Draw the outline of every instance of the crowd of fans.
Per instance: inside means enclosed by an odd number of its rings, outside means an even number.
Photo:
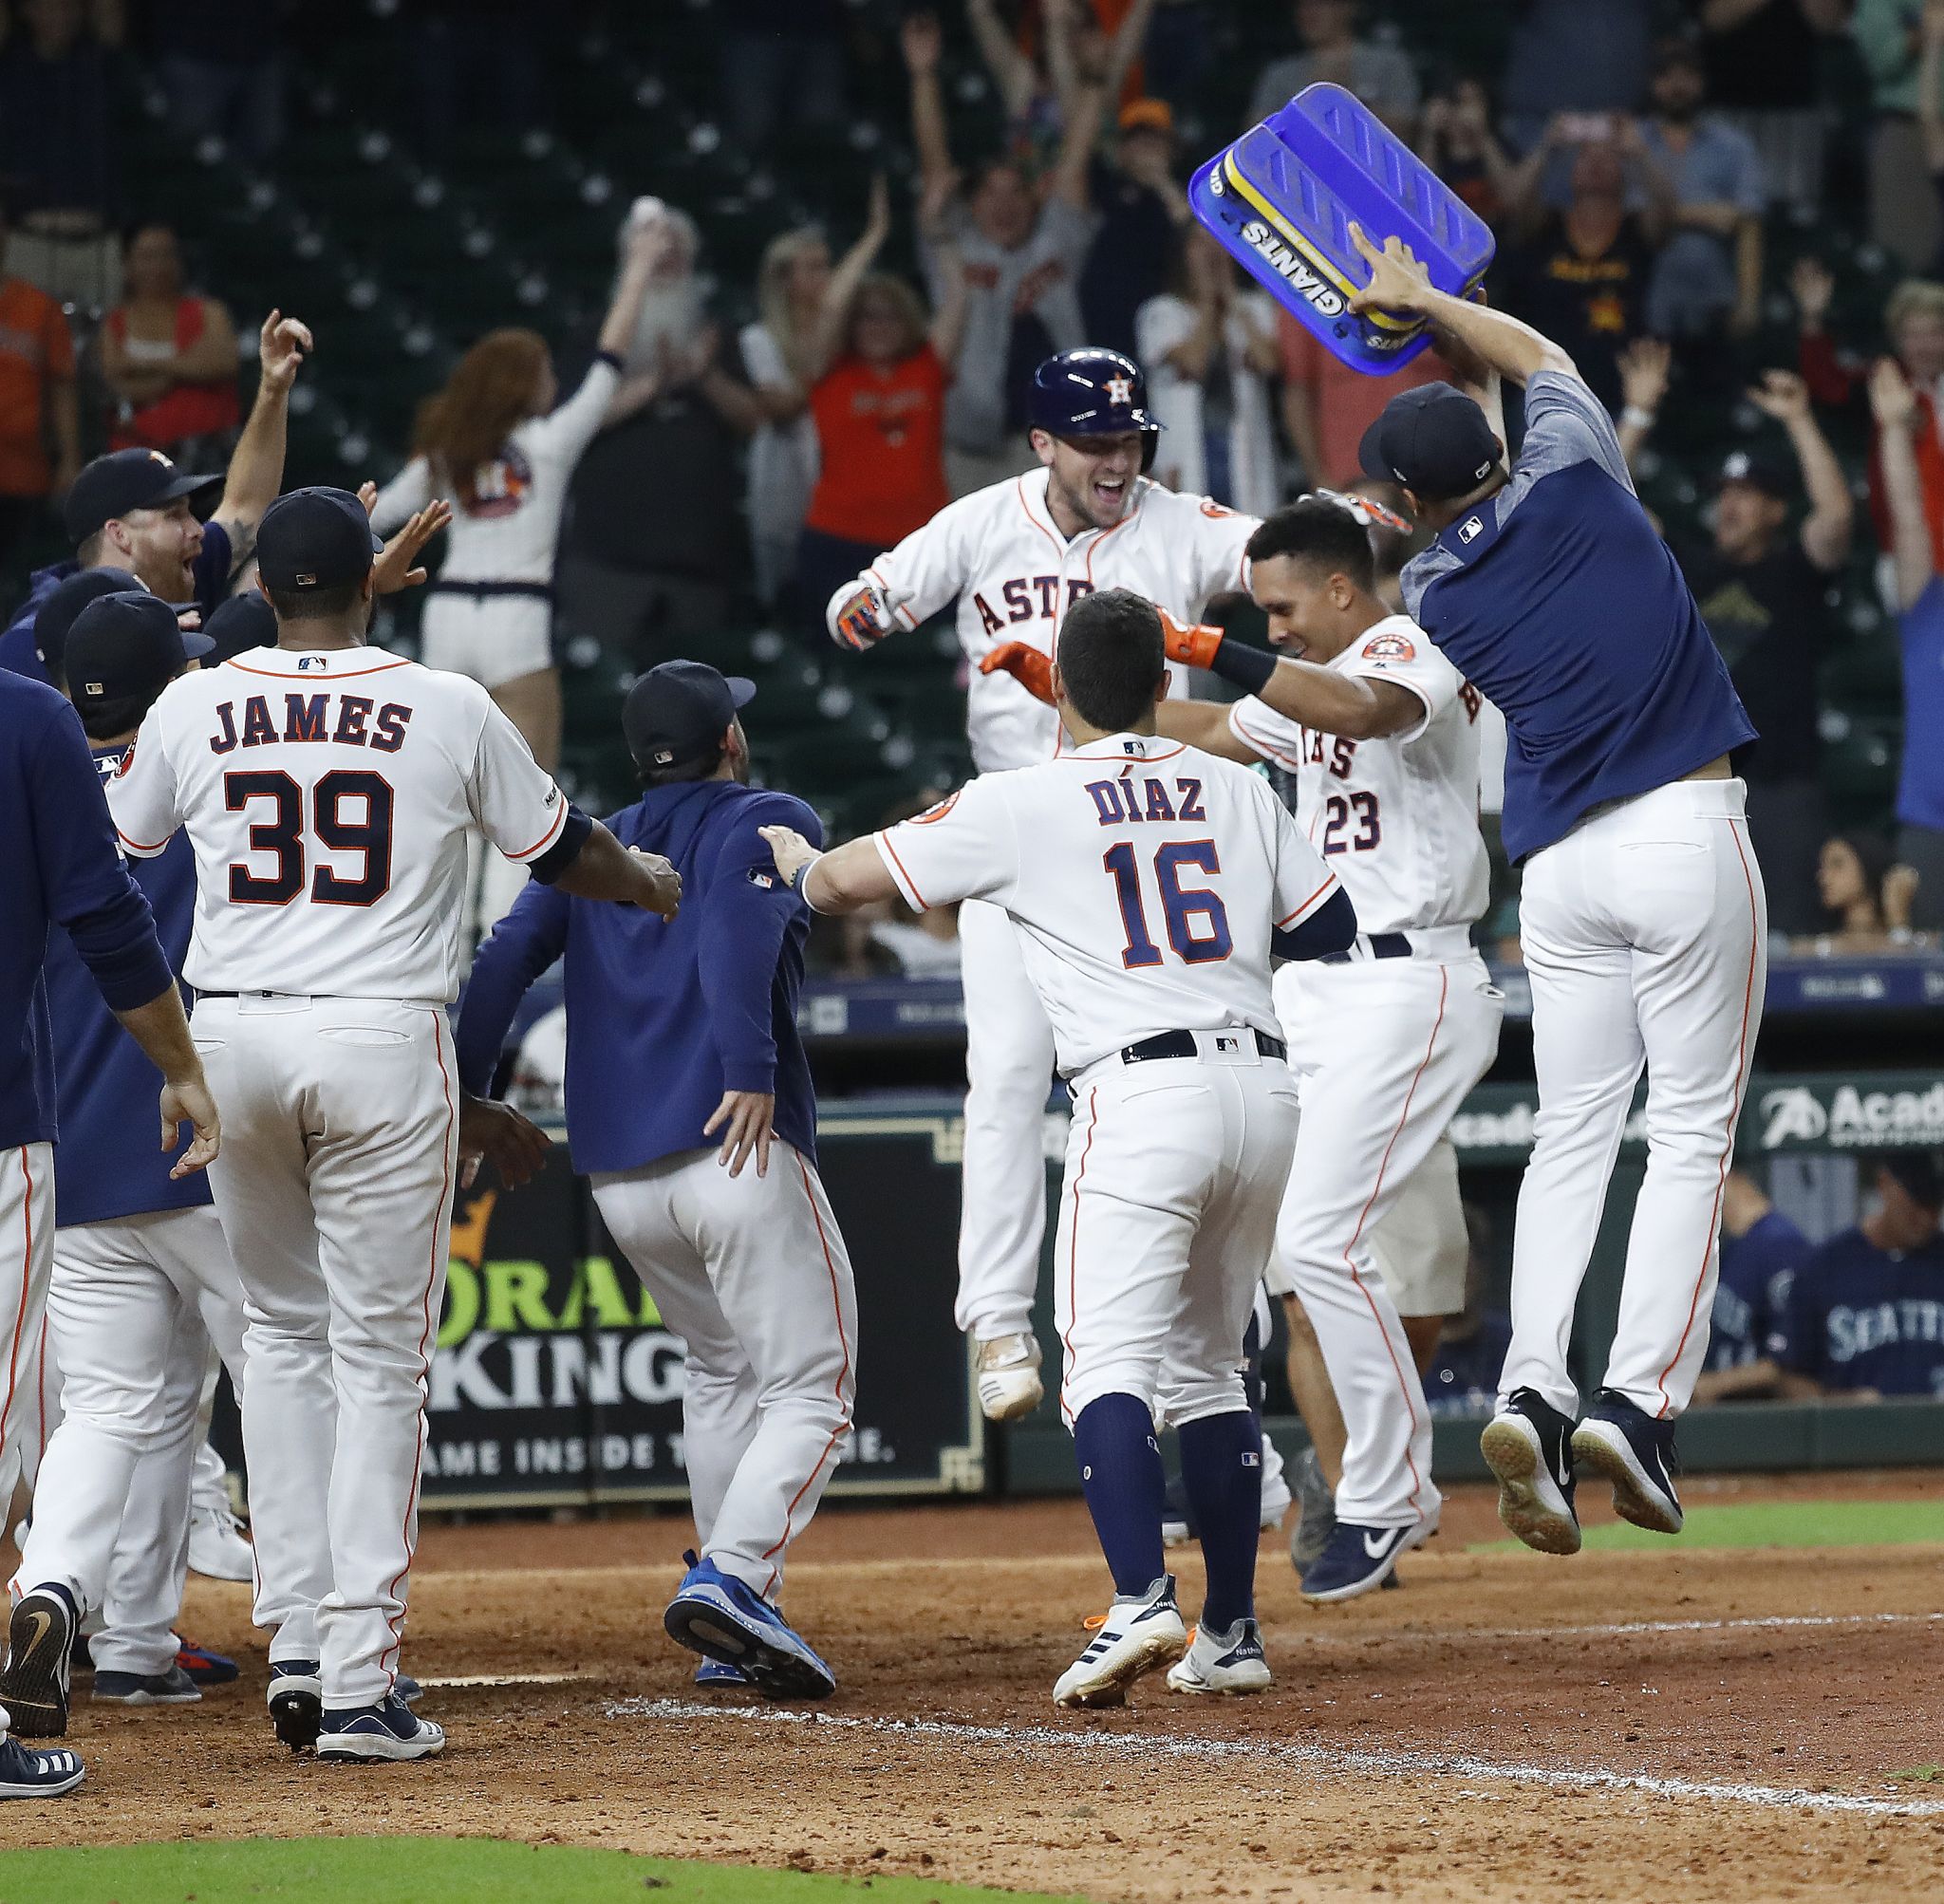
[[[1778,930],[1807,953],[1923,943],[1944,925],[1944,750],[1924,743],[1944,713],[1944,301],[1937,180],[1944,177],[1944,0],[1523,0],[1465,36],[1431,32],[1411,6],[1299,0],[1248,89],[1213,64],[1228,0],[742,0],[720,12],[720,125],[749,154],[842,128],[874,84],[893,161],[832,223],[779,231],[757,259],[708,255],[682,207],[667,207],[615,398],[573,467],[552,583],[558,620],[639,668],[755,613],[813,640],[828,591],[945,501],[1032,463],[1022,404],[1033,364],[1082,341],[1112,345],[1141,361],[1165,429],[1155,476],[1254,513],[1304,487],[1352,482],[1358,437],[1399,382],[1441,374],[1433,355],[1381,382],[1350,370],[1256,289],[1191,219],[1184,186],[1191,162],[1316,80],[1350,85],[1495,228],[1500,245],[1489,294],[1559,340],[1615,413],[1636,467],[1690,471],[1708,507],[1665,527],[1762,733],[1742,770]],[[0,0],[0,177],[12,217],[0,235],[0,572],[14,591],[84,453],[144,446],[202,465],[234,442],[239,327],[221,299],[222,259],[193,258],[122,169],[117,75],[132,64],[163,91],[175,128],[259,166],[302,136],[304,10],[286,0]],[[416,102],[411,136],[436,158],[472,127],[542,124],[561,11],[524,0],[383,0]],[[1875,588],[1902,635],[1908,734],[1894,816],[1836,815],[1823,787],[1818,669],[1848,639],[1842,604]],[[1905,272],[1874,332],[1836,314],[1838,279],[1813,252],[1818,219],[1860,230]],[[1791,270],[1768,253],[1790,216],[1810,242]],[[1833,449],[1868,420],[1868,463]]]

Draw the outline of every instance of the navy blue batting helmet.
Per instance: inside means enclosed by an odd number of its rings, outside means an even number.
[[[1138,431],[1143,435],[1143,472],[1152,465],[1161,425],[1147,409],[1146,377],[1131,358],[1106,347],[1086,346],[1058,353],[1041,363],[1034,373],[1029,399],[1029,424],[1059,437],[1081,438]]]

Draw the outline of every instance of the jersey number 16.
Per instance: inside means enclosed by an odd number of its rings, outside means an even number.
[[[1195,964],[1224,961],[1231,955],[1232,942],[1223,900],[1211,888],[1181,886],[1181,871],[1186,866],[1211,874],[1221,871],[1215,841],[1205,839],[1164,843],[1153,855],[1153,874],[1170,947],[1185,963]],[[1113,878],[1127,942],[1121,954],[1123,966],[1131,970],[1163,963],[1163,954],[1150,933],[1133,844],[1124,841],[1108,849],[1102,863]],[[1195,921],[1200,920],[1206,929],[1197,934]]]

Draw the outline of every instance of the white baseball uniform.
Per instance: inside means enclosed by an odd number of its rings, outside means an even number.
[[[1329,664],[1336,672],[1401,685],[1424,703],[1423,719],[1393,737],[1364,741],[1307,730],[1250,696],[1231,708],[1230,728],[1250,748],[1295,777],[1298,824],[1349,890],[1359,918],[1359,945],[1346,961],[1287,965],[1277,976],[1277,1000],[1300,1082],[1303,1114],[1278,1228],[1272,1282],[1298,1292],[1317,1332],[1349,1436],[1336,1506],[1342,1521],[1379,1527],[1436,1521],[1440,1498],[1430,1475],[1431,1423],[1394,1298],[1378,1272],[1371,1239],[1414,1177],[1430,1163],[1453,1113],[1495,1056],[1504,1004],[1467,934],[1487,901],[1488,863],[1477,822],[1479,698],[1406,616],[1379,620]]]
[[[902,628],[911,629],[956,599],[959,640],[969,661],[968,732],[975,765],[981,774],[1028,766],[1059,754],[1063,740],[1056,715],[1003,672],[977,673],[978,661],[998,645],[1020,640],[1050,655],[1064,613],[1074,601],[1098,588],[1127,587],[1185,622],[1196,621],[1211,592],[1243,587],[1243,553],[1256,520],[1139,477],[1120,524],[1066,538],[1047,512],[1047,471],[1041,468],[965,495],[880,557],[859,579],[881,588]],[[980,1340],[1028,1330],[1045,1218],[1041,1134],[1054,1052],[1052,1034],[1020,962],[1015,937],[996,909],[975,902],[960,913],[967,1044],[957,1320]],[[1183,670],[1169,669],[1171,693],[1185,691]]]
[[[30,1407],[36,1406],[39,1341],[52,1258],[55,1187],[51,1143],[26,1144],[0,1152],[0,1284],[9,1298],[9,1313],[0,1313],[0,1511],[9,1498],[22,1466],[22,1444]]]
[[[214,1340],[239,1395],[246,1395],[243,1293],[216,1213],[205,1204],[62,1227],[57,1233],[47,1308],[49,1350],[59,1371],[61,1417],[40,1462],[32,1521],[16,1584],[60,1582],[84,1609],[102,1608],[104,1629],[90,1644],[97,1669],[149,1676],[167,1672],[178,1649],[171,1623],[180,1603],[186,1563],[192,1471],[201,1437],[199,1414],[210,1346]]]
[[[475,494],[470,501],[455,495],[451,475],[436,476],[426,457],[415,457],[382,489],[372,513],[376,532],[388,536],[439,494],[452,495],[455,515],[445,536],[445,558],[424,606],[421,653],[425,665],[468,675],[489,688],[551,666],[552,584],[559,530],[574,468],[600,427],[620,381],[617,363],[604,357],[591,365],[575,394],[547,416],[527,419],[514,428],[497,453],[474,474]]]
[[[562,837],[570,808],[479,684],[367,649],[266,648],[172,682],[146,718],[109,801],[126,850],[151,854],[185,826],[196,852],[199,891],[185,975],[198,992],[192,1027],[226,1127],[211,1186],[247,1291],[250,1377],[242,1406],[258,1570],[256,1623],[274,1629],[272,1661],[320,1660],[325,1708],[372,1705],[393,1686],[417,1525],[427,1369],[443,1285],[457,1151],[458,1102],[444,1008],[457,991],[467,830],[476,826],[514,860],[532,863]]]
[[[1050,1021],[1059,1068],[1075,1101],[1055,1251],[1056,1320],[1066,1352],[1060,1408],[1070,1427],[1099,1395],[1130,1392],[1175,1424],[1246,1408],[1241,1350],[1294,1140],[1296,1090],[1282,1058],[1259,1041],[1280,1038],[1269,980],[1270,931],[1296,927],[1339,888],[1260,775],[1173,741],[1120,734],[1065,751],[1056,761],[979,778],[932,812],[874,837],[904,898],[918,907],[980,897],[1011,921],[1023,969]],[[1193,1055],[1140,1055],[1132,1048],[1168,1032],[1185,1035]]]

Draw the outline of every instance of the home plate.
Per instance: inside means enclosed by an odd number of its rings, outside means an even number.
[[[543,1672],[539,1673],[477,1674],[421,1677],[421,1683],[423,1688],[443,1689],[559,1685],[593,1679],[597,1675],[582,1672]]]

